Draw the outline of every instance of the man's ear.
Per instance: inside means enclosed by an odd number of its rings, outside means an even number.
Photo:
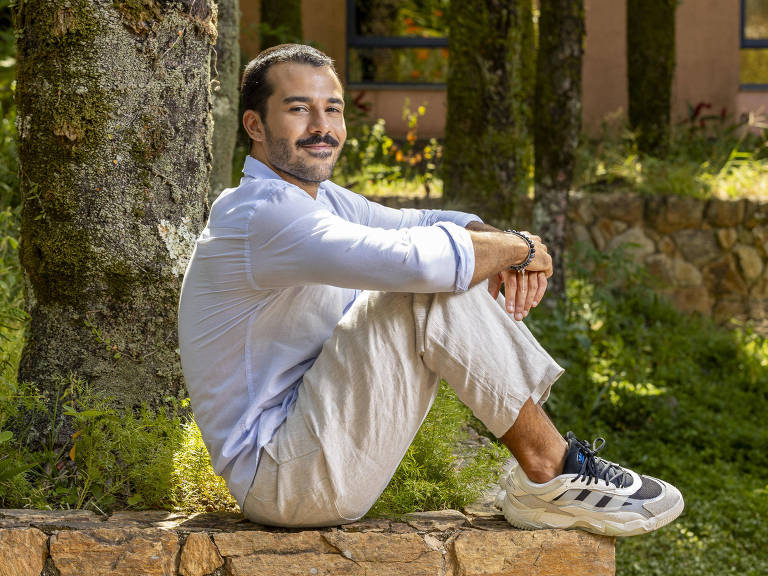
[[[244,128],[251,139],[256,142],[262,142],[266,140],[265,131],[263,122],[258,112],[249,109],[244,112],[242,120]]]

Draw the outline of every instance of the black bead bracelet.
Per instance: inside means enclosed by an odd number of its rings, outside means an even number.
[[[525,268],[532,262],[535,256],[535,247],[533,241],[526,235],[518,231],[511,229],[505,231],[506,233],[510,233],[518,236],[524,239],[528,245],[528,249],[529,251],[526,259],[523,263],[516,265],[510,265],[508,269],[520,272],[524,272]]]

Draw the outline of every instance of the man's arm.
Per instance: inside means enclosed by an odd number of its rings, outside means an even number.
[[[465,227],[470,233],[474,249],[475,266],[471,285],[476,284],[489,278],[489,290],[494,298],[498,296],[501,283],[505,284],[505,301],[508,312],[514,313],[516,320],[522,320],[531,308],[537,306],[543,296],[547,286],[547,278],[552,275],[552,261],[545,246],[538,236],[529,236],[534,243],[536,252],[534,260],[527,266],[524,283],[522,274],[509,270],[509,266],[522,263],[528,256],[528,244],[516,235],[503,233],[494,227],[478,222],[471,222]]]

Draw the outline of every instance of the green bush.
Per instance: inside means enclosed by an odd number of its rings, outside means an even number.
[[[768,574],[768,523],[768,483],[764,475],[768,462],[768,341],[744,328],[725,330],[707,319],[682,314],[650,289],[641,271],[625,264],[620,258],[590,253],[571,266],[567,303],[550,312],[541,308],[530,316],[532,331],[567,371],[554,388],[548,407],[561,430],[572,429],[581,437],[605,436],[608,441],[605,457],[651,475],[669,480],[680,488],[686,500],[686,510],[677,522],[651,535],[619,541],[617,548],[617,574],[630,575]]]

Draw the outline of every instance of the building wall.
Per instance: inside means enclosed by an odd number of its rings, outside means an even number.
[[[672,94],[672,117],[675,122],[685,121],[688,115],[688,105],[695,106],[702,102],[712,105],[704,113],[719,114],[723,110],[734,120],[746,113],[761,110],[768,113],[768,92],[740,92],[739,87],[739,3],[735,0],[681,0],[676,17],[677,62]],[[626,118],[628,96],[626,73],[626,2],[619,0],[586,0],[586,33],[583,67],[583,125],[587,133],[598,134],[602,124],[614,125]],[[364,90],[351,91],[350,95],[366,106],[372,118],[385,118],[389,134],[403,136],[407,131],[407,123],[402,117],[403,107],[408,100],[412,109],[423,104],[428,111],[419,124],[419,136],[442,136],[445,123],[446,99],[444,89],[389,89],[369,87]],[[302,0],[304,37],[333,58],[342,78],[346,67],[346,0]],[[259,0],[240,0],[242,15],[241,45],[246,58],[253,57],[258,51]]]

